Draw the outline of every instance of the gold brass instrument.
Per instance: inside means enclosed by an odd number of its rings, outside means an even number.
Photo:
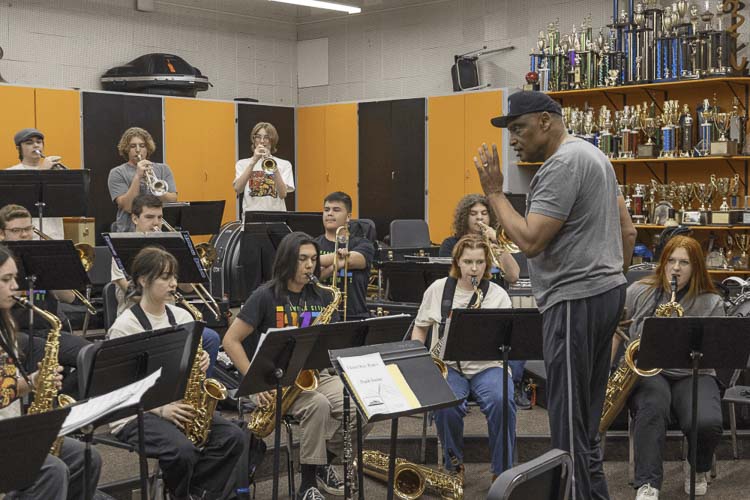
[[[59,353],[60,335],[62,323],[58,317],[45,310],[31,304],[26,298],[18,297],[13,297],[14,301],[25,309],[33,309],[35,313],[44,318],[51,325],[45,344],[44,357],[40,363],[34,390],[34,400],[28,410],[28,414],[37,414],[49,412],[55,408],[67,406],[76,402],[69,395],[59,394],[56,384],[57,370],[59,363],[58,357]],[[58,457],[63,438],[61,437],[54,441],[50,453]]]
[[[428,467],[412,463],[400,458],[396,458],[396,465],[394,483],[394,493],[400,500],[413,500],[419,498],[428,490],[435,493],[445,500],[463,500],[463,486],[457,474],[451,474],[434,470]],[[363,473],[381,481],[388,481],[388,469],[389,455],[378,451],[363,450]]]
[[[266,155],[262,160],[261,166],[264,172],[269,175],[275,174],[278,169],[277,162],[270,155]]]
[[[86,243],[76,243],[74,246],[78,254],[78,256],[85,271],[88,272],[93,266],[95,258],[95,251],[92,246]],[[72,290],[73,294],[83,303],[87,310],[92,315],[96,315],[97,311],[91,302],[78,290]],[[40,231],[36,228],[33,228],[34,233],[42,240],[52,240],[54,239]]]
[[[640,338],[634,340],[627,345],[623,358],[615,371],[609,378],[599,428],[600,433],[605,433],[625,404],[639,377],[649,377],[654,376],[661,372],[661,369],[644,370],[637,368],[637,356],[640,345]],[[672,283],[672,294],[669,302],[659,305],[654,313],[656,317],[670,317],[674,315],[681,318],[684,313],[683,307],[676,301],[677,279],[673,276]],[[617,334],[624,337],[624,333],[618,331]]]
[[[502,253],[520,253],[521,251],[519,247],[507,237],[504,229],[498,229],[496,232],[497,243],[491,241],[488,232],[489,226],[478,220],[476,224],[477,224],[482,232],[482,237],[487,245],[489,246],[492,260],[492,265],[502,270],[502,266],[500,264],[500,257]]]
[[[61,156],[45,156],[38,148],[32,151],[36,153],[42,158],[48,158],[52,163],[50,170],[69,170],[66,166],[60,162],[62,158]]]
[[[213,378],[206,378],[205,374],[200,368],[200,360],[204,352],[201,338],[198,345],[183,399],[184,402],[192,407],[194,412],[194,418],[184,426],[183,431],[191,442],[198,447],[204,446],[208,439],[211,428],[212,418],[218,402],[227,398],[227,389],[221,382]],[[189,311],[196,321],[202,321],[203,317],[199,310],[185,299],[179,292],[173,291],[174,299]]]
[[[282,389],[281,415],[284,415],[302,391],[313,391],[317,389],[319,381],[318,370],[301,370],[296,379],[294,385]],[[275,418],[276,410],[275,398],[272,403],[258,407],[251,413],[247,427],[252,433],[261,438],[268,436],[274,431],[276,424]],[[333,315],[337,310],[341,297],[340,291],[336,288],[323,285],[313,274],[308,274],[309,281],[320,288],[328,291],[333,294],[333,299],[315,319],[313,325],[330,323]]]
[[[166,182],[157,178],[153,170],[153,164],[149,163],[145,170],[146,179],[145,179],[147,187],[150,193],[156,196],[161,196],[168,192],[168,186]],[[138,153],[137,158],[138,162],[142,161],[142,157]]]
[[[444,378],[447,378],[447,367],[441,357],[442,350],[446,336],[444,333],[443,337],[438,340],[431,350],[431,354],[434,361]],[[471,283],[477,298],[473,304],[471,304],[469,308],[474,309],[480,309],[484,298],[482,290],[479,287],[480,282],[477,277],[471,276]]]
[[[343,248],[348,254],[344,257],[343,276],[343,293],[341,298],[343,305],[343,321],[346,321],[347,317],[348,280],[349,282],[348,273],[349,258],[348,253],[350,234],[347,224],[336,229],[334,259],[333,263],[334,271],[332,277],[332,287],[337,288],[337,283],[339,259],[338,249]]]
[[[219,305],[211,294],[202,283],[192,283],[192,287],[198,297],[209,309],[216,320],[220,320],[221,316],[221,311]],[[200,243],[194,247],[203,267],[207,271],[211,268],[216,258],[216,249],[209,243]],[[167,228],[168,232],[179,232],[165,220],[162,220],[162,225]],[[155,230],[160,232],[160,228]]]

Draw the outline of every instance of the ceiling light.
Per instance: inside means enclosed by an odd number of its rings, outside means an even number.
[[[277,2],[317,8],[345,12],[351,14],[356,14],[361,12],[361,8],[337,3],[314,0],[269,0]]]

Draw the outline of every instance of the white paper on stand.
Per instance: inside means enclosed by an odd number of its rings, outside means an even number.
[[[365,412],[370,416],[377,414],[389,414],[409,410],[411,407],[388,371],[379,352],[366,355],[349,357],[337,357],[339,362],[360,402],[364,407]]]
[[[84,403],[78,404],[72,407],[60,431],[59,436],[63,436],[94,422],[114,411],[138,404],[147,390],[154,386],[162,373],[160,368],[150,375],[138,381],[103,395],[90,399]]]

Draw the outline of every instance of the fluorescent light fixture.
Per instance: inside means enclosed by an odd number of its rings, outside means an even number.
[[[361,13],[361,8],[337,3],[314,0],[269,0],[277,2],[317,8],[345,12],[349,14],[356,14]]]

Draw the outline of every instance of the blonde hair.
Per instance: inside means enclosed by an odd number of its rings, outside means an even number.
[[[130,141],[137,136],[145,142],[147,151],[147,157],[150,157],[156,151],[156,145],[150,133],[144,129],[139,127],[131,127],[124,132],[119,141],[117,148],[119,153],[125,160],[129,160]]]
[[[271,123],[265,122],[258,122],[253,128],[251,132],[251,142],[253,142],[255,136],[261,129],[265,129],[269,139],[271,147],[270,146],[271,153],[275,153],[277,151],[277,147],[279,136],[277,130]]]

